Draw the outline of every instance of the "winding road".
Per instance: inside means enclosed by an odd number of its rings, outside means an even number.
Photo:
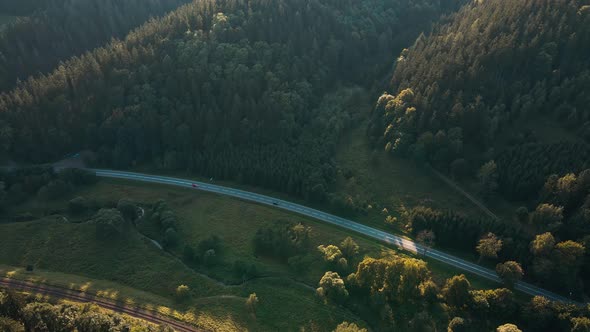
[[[395,235],[346,219],[314,209],[298,204],[264,195],[223,186],[177,178],[129,172],[97,169],[88,169],[95,172],[98,177],[123,179],[170,185],[200,190],[233,197],[294,212],[306,216],[359,233],[371,238],[393,245],[403,250],[425,256],[464,271],[472,273],[489,280],[500,283],[501,281],[495,271],[445,253],[439,250],[428,248],[409,239]],[[555,301],[561,301],[571,303],[577,303],[567,298],[525,282],[518,282],[515,287],[518,290],[533,296],[539,295]]]

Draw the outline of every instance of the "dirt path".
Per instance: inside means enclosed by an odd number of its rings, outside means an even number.
[[[461,194],[469,200],[490,217],[497,220],[501,219],[490,210],[481,202],[473,196],[464,190],[457,184],[449,178],[443,174],[431,167],[429,167],[430,171],[434,174],[440,179],[455,190]]]

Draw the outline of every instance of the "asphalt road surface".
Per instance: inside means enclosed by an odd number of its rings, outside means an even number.
[[[495,282],[501,282],[495,271],[437,250],[425,247],[409,239],[398,236],[346,219],[298,204],[264,195],[209,183],[199,182],[183,179],[129,172],[95,169],[91,169],[100,177],[114,178],[164,184],[189,188],[235,197],[241,199],[279,208],[300,214],[356,232],[416,254],[428,257],[454,267],[460,270],[472,273]],[[576,303],[567,298],[535,286],[525,282],[518,282],[515,287],[516,289],[533,296],[538,295],[543,296],[551,300]]]
[[[168,326],[179,332],[199,332],[203,330],[197,328],[180,322],[172,318],[167,317],[155,312],[143,309],[131,307],[120,303],[78,291],[65,289],[53,286],[28,282],[7,278],[0,278],[0,286],[16,290],[26,291],[48,295],[57,298],[70,300],[76,302],[90,302],[106,309],[121,313],[143,320],[159,325],[163,324]]]

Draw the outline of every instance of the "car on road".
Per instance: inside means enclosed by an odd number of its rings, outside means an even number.
[[[198,185],[193,183],[192,186],[194,188],[198,188]]]
[[[80,153],[73,153],[69,154],[65,156],[64,155],[64,159],[75,159],[80,157]]]
[[[271,203],[276,206],[280,205],[279,204],[278,202],[274,201]]]

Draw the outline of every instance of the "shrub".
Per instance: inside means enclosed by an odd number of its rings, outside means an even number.
[[[185,301],[190,298],[190,290],[189,286],[185,285],[180,285],[176,288],[175,293],[175,297],[177,301]]]
[[[171,228],[166,229],[164,236],[164,245],[167,247],[173,247],[177,245],[178,241],[178,235],[175,229],[170,227]]]
[[[120,199],[117,204],[117,208],[121,213],[125,219],[132,221],[136,219],[138,216],[138,209],[137,205],[133,202],[127,199]]]
[[[76,197],[68,202],[68,210],[71,214],[76,215],[82,214],[86,212],[88,209],[88,203],[86,199],[82,197]]]

